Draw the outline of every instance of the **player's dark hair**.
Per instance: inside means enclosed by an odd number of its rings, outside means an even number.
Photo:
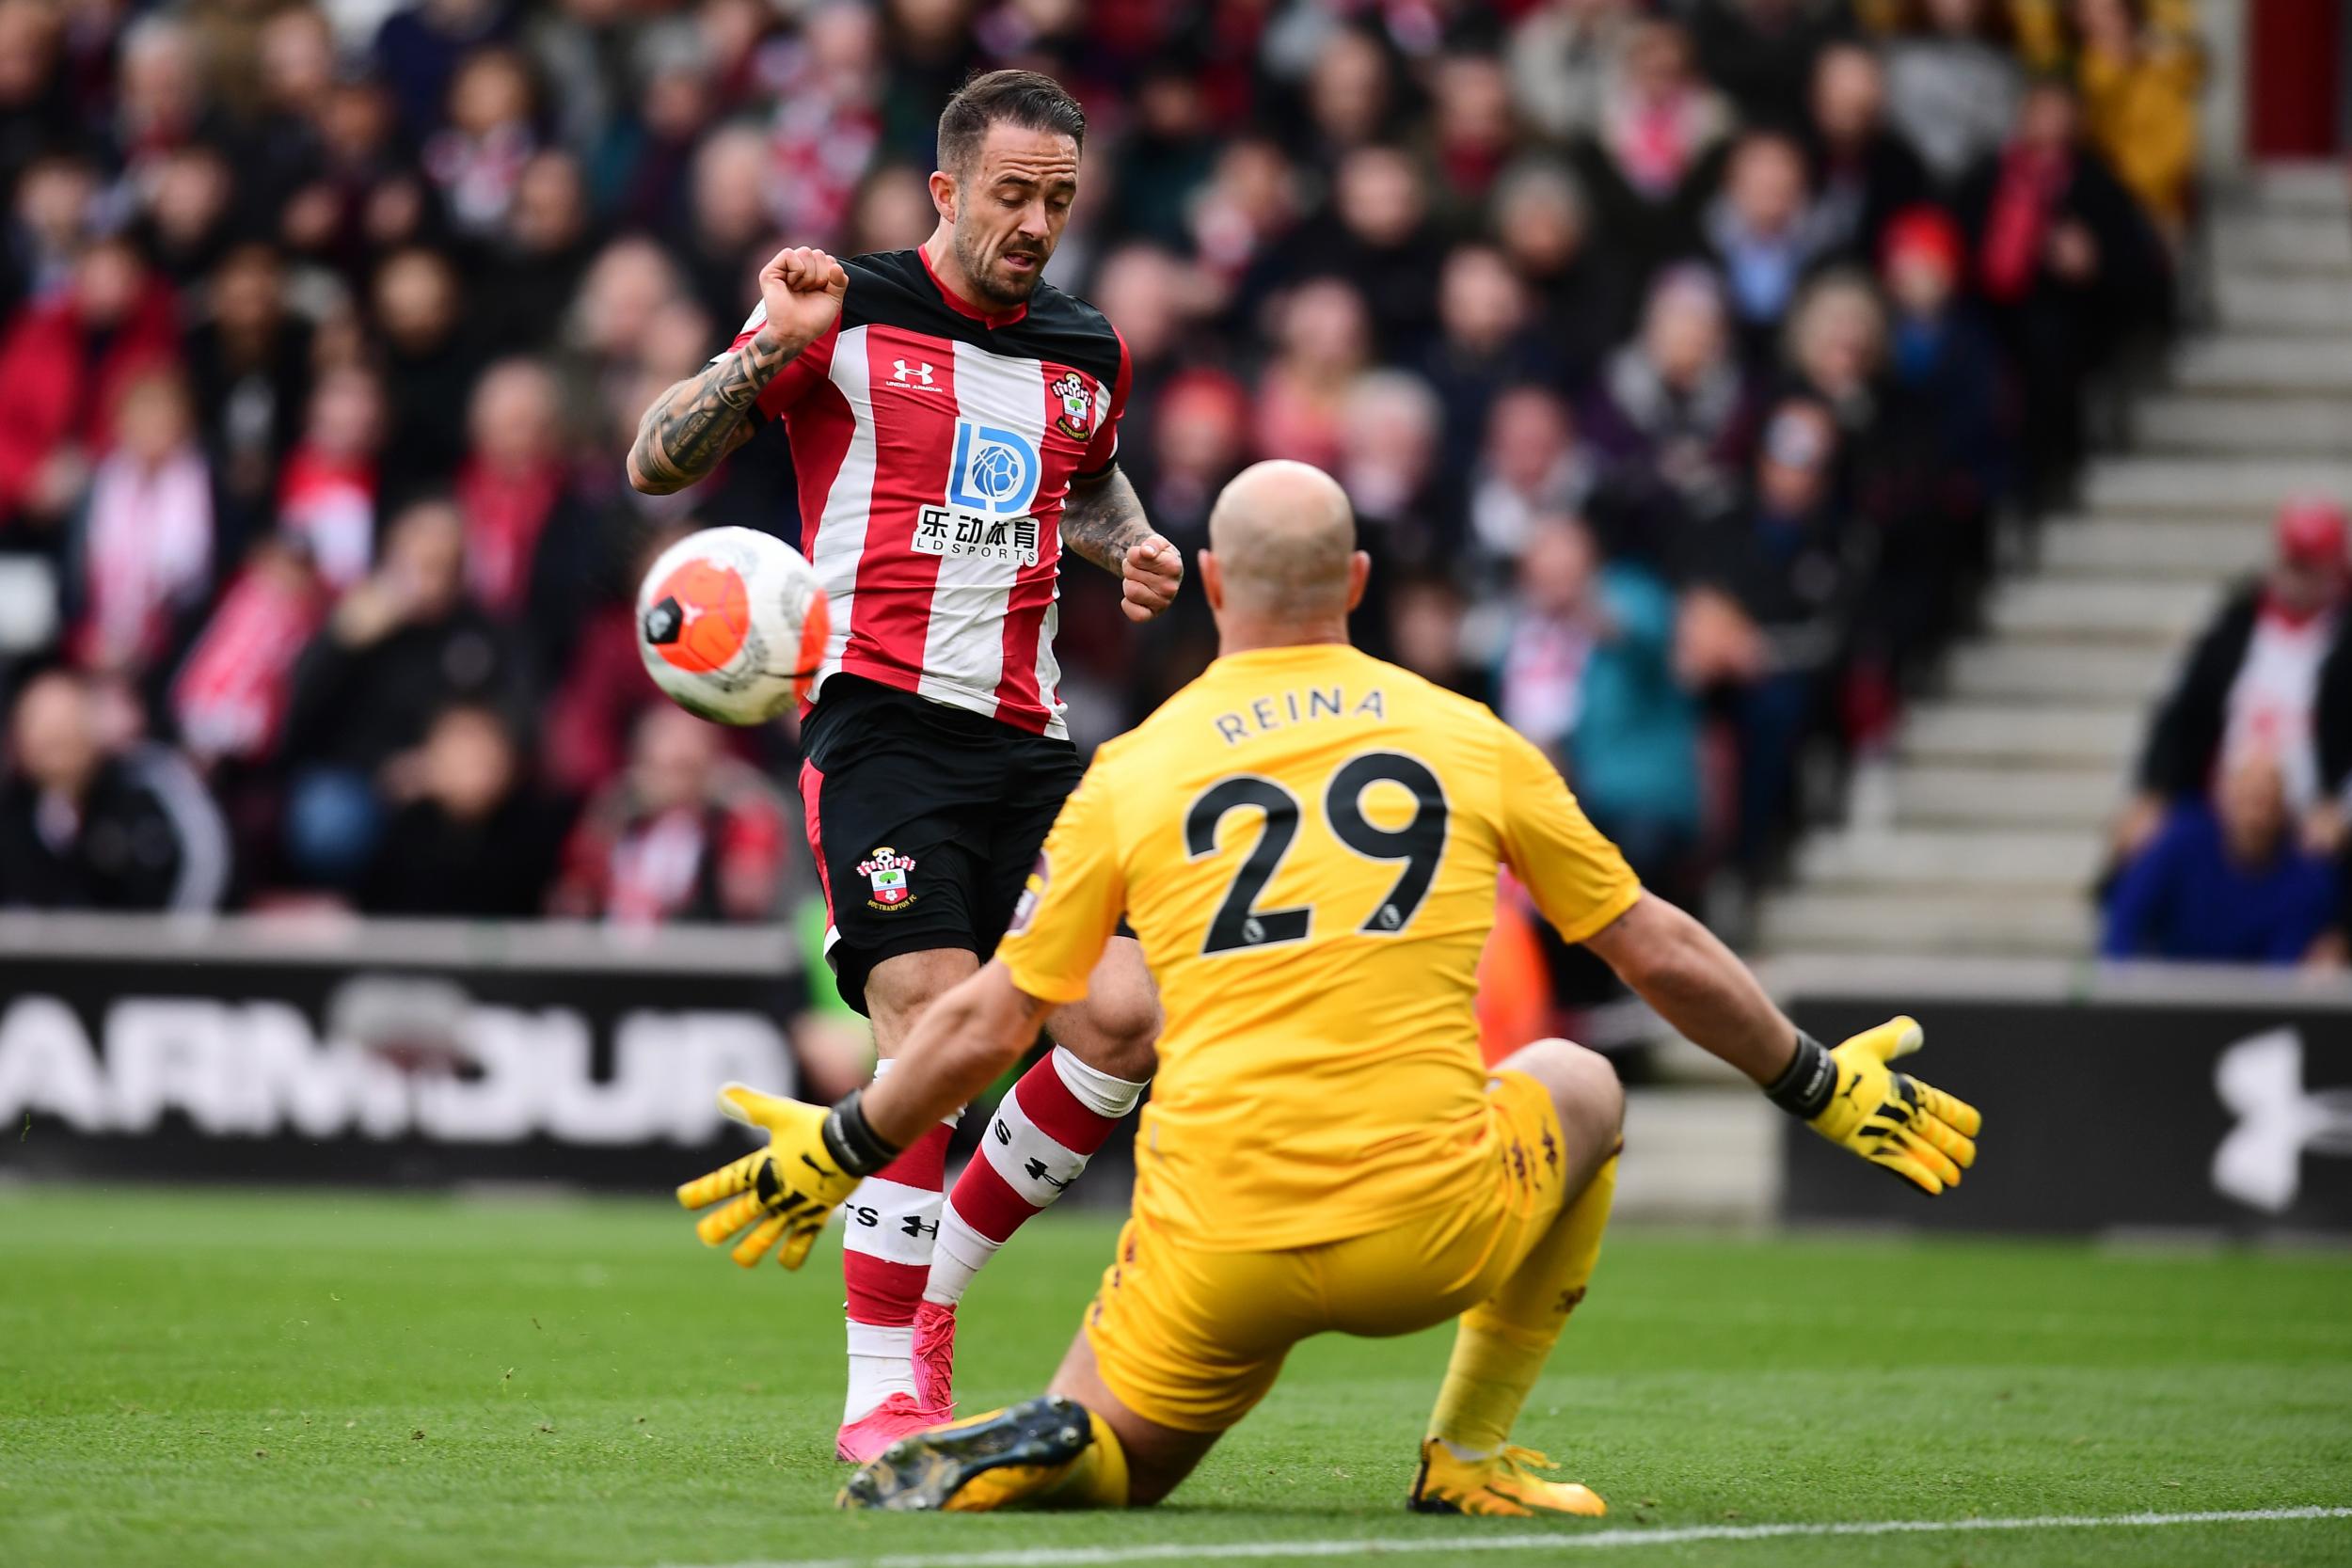
[[[1075,99],[1052,77],[1035,71],[1006,69],[973,76],[947,101],[937,125],[937,150],[941,167],[960,173],[969,166],[990,127],[1002,122],[1026,129],[1070,135],[1082,150],[1086,132],[1085,113]]]

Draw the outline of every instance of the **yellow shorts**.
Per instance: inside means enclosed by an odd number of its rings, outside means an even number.
[[[1488,1080],[1486,1134],[1496,1153],[1478,1187],[1450,1201],[1438,1194],[1427,1209],[1390,1228],[1306,1248],[1271,1252],[1209,1250],[1142,1221],[1129,1220],[1084,1325],[1104,1384],[1136,1415],[1168,1428],[1219,1432],[1237,1422],[1270,1388],[1292,1344],[1324,1331],[1381,1338],[1414,1332],[1452,1319],[1497,1291],[1559,1214],[1564,1196],[1563,1132],[1548,1090],[1530,1075],[1509,1070]]]

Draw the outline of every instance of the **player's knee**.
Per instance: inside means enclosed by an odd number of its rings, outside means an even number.
[[[875,965],[867,975],[864,993],[879,1043],[888,1047],[902,1039],[931,1004],[975,972],[977,961],[971,953],[958,949],[940,949],[896,955]]]
[[[1626,1097],[1614,1068],[1603,1054],[1564,1039],[1555,1038],[1534,1042],[1504,1061],[1503,1067],[1528,1072],[1548,1087],[1564,1128],[1577,1143],[1601,1151],[1614,1145],[1621,1133]]]

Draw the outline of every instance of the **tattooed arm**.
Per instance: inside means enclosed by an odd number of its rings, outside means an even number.
[[[631,486],[646,494],[673,494],[703,478],[754,433],[751,415],[764,390],[808,345],[822,338],[838,319],[848,285],[846,271],[828,253],[812,247],[787,247],[770,260],[759,275],[763,315],[758,330],[739,348],[669,388],[645,411],[627,462]]]
[[[795,356],[763,331],[696,375],[674,384],[645,411],[627,460],[630,485],[647,495],[670,494],[696,483],[751,436],[756,428],[750,416],[762,390]]]
[[[1124,474],[1114,466],[1093,477],[1073,482],[1062,512],[1059,533],[1066,548],[1123,580],[1122,610],[1131,621],[1147,621],[1171,605],[1184,578],[1181,553],[1148,525],[1139,498]]]

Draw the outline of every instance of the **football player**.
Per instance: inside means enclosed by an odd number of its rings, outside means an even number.
[[[1221,657],[1134,732],[1104,746],[1058,817],[995,958],[926,1013],[888,1077],[827,1110],[730,1088],[735,1112],[771,1130],[771,1147],[680,1191],[713,1243],[737,1233],[799,1245],[854,1182],[1004,1070],[1049,1011],[1079,996],[1122,912],[1138,934],[1167,1008],[1157,1089],[1141,1124],[1133,1213],[1048,1397],[895,1442],[844,1488],[845,1507],[978,1510],[1022,1502],[1138,1506],[1163,1497],[1270,1388],[1292,1344],[1323,1331],[1388,1337],[1458,1318],[1456,1340],[1421,1451],[1409,1503],[1426,1513],[1600,1515],[1603,1500],[1509,1439],[1521,1405],[1593,1275],[1614,1188],[1623,1095],[1603,1057],[1556,1038],[1482,1068],[1472,1000],[1500,866],[1509,865],[1565,939],[1588,944],[1680,1032],[1742,1070],[1780,1107],[1931,1196],[1956,1184],[1975,1157],[1976,1110],[1888,1065],[1921,1043],[1918,1025],[1900,1017],[1829,1050],[1795,1029],[1734,956],[1687,914],[1645,894],[1540,752],[1483,707],[1349,647],[1344,627],[1369,571],[1340,486],[1302,464],[1264,463],[1242,473],[1216,501],[1199,577],[1220,630]]]

